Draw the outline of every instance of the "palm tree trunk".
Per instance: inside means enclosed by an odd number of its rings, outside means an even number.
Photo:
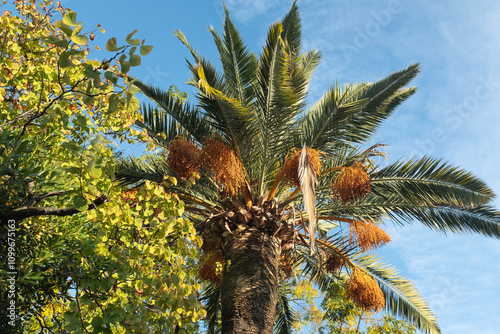
[[[276,306],[278,299],[278,271],[281,249],[279,240],[260,231],[254,227],[248,227],[242,235],[237,238],[231,237],[225,249],[226,269],[224,273],[221,288],[222,314],[222,333],[247,333],[272,334],[274,330]]]

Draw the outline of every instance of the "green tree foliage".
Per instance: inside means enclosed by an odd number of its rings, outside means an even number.
[[[15,12],[4,11],[0,19],[0,158],[0,305],[8,305],[13,299],[10,294],[15,293],[16,323],[18,331],[29,333],[117,333],[159,331],[170,332],[196,321],[205,313],[197,299],[198,284],[194,280],[195,275],[186,262],[191,257],[197,257],[196,247],[201,241],[190,222],[183,218],[183,205],[175,195],[165,191],[162,184],[144,184],[144,188],[124,191],[113,184],[115,167],[112,142],[147,141],[146,132],[135,131],[132,126],[143,118],[137,113],[140,101],[134,96],[137,91],[127,74],[152,48],[134,37],[135,31],[128,35],[123,46],[113,37],[106,42],[107,56],[103,61],[89,59],[92,41],[104,30],[98,28],[87,32],[75,13],[53,1],[15,1]],[[10,318],[1,313],[1,327],[11,329]],[[163,184],[176,183],[176,179],[165,176]],[[9,278],[14,278],[15,284],[10,284]]]
[[[366,334],[416,334],[416,329],[414,325],[405,322],[394,318],[388,315],[384,315],[383,319],[371,325],[367,330]]]
[[[345,283],[340,282],[331,283],[321,303],[321,309],[324,313],[318,332],[326,334],[329,333],[347,333],[386,334],[415,334],[416,330],[415,326],[407,322],[397,319],[385,313],[381,319],[376,319],[377,314],[372,314],[364,310],[347,297]]]

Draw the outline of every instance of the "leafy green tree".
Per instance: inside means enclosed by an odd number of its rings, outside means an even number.
[[[323,300],[321,303],[321,307],[324,313],[321,325],[318,330],[319,333],[363,333],[361,324],[364,322],[367,328],[365,333],[370,334],[394,333],[403,334],[416,334],[415,326],[404,321],[396,319],[385,313],[382,319],[375,319],[373,314],[367,313],[360,307],[359,307],[351,300],[347,296],[345,281],[331,283],[327,290]]]
[[[196,275],[187,263],[190,257],[197,257],[197,245],[202,242],[191,223],[183,218],[183,205],[176,195],[165,191],[162,185],[148,183],[142,188],[123,191],[112,183],[115,167],[111,141],[148,141],[147,133],[134,130],[131,126],[142,119],[138,112],[137,89],[127,75],[131,67],[137,66],[153,47],[134,37],[135,31],[127,36],[125,45],[120,46],[114,37],[105,44],[109,57],[102,61],[87,59],[98,29],[84,33],[82,24],[76,20],[76,13],[63,9],[56,1],[15,1],[15,13],[4,11],[0,19],[0,234],[0,305],[15,305],[12,313],[2,306],[0,327],[26,333],[114,333],[158,331],[173,332],[197,321],[205,313],[197,297],[198,283],[192,278]],[[176,183],[176,179],[165,176],[163,183]]]
[[[416,332],[415,326],[396,319],[388,315],[384,315],[383,320],[370,326],[367,330],[367,334],[415,334]]]
[[[357,307],[355,303],[347,297],[345,285],[339,282],[332,282],[329,286],[321,303],[321,306],[324,311],[323,321],[327,323],[321,327],[319,331],[322,333],[347,333],[354,332],[357,324],[363,313],[363,308]]]
[[[185,208],[203,241],[203,252],[200,261],[200,277],[211,284],[204,293],[209,333],[219,329],[224,333],[272,333],[275,328],[280,333],[292,332],[294,319],[290,299],[290,281],[295,274],[310,279],[324,292],[342,275],[347,274],[347,296],[358,306],[367,311],[377,311],[384,307],[388,312],[413,324],[426,333],[440,333],[435,316],[412,284],[373,254],[372,250],[390,241],[390,237],[379,227],[387,220],[400,224],[416,222],[442,232],[473,233],[499,238],[499,215],[490,205],[494,193],[483,182],[471,174],[447,163],[428,157],[397,162],[381,168],[373,160],[383,155],[379,145],[365,147],[380,126],[417,88],[407,86],[419,71],[419,64],[414,64],[373,83],[334,85],[312,106],[306,107],[307,90],[314,70],[322,57],[318,50],[303,51],[301,47],[301,26],[297,7],[295,3],[284,19],[271,25],[262,52],[257,56],[245,46],[228,15],[223,23],[223,36],[210,29],[220,56],[222,72],[192,47],[180,30],[175,34],[187,47],[194,59],[187,64],[193,75],[189,83],[198,89],[196,105],[181,103],[168,92],[138,81],[134,84],[157,105],[143,108],[144,121],[137,124],[149,133],[158,145],[168,150],[168,156],[153,157],[148,160],[124,159],[119,164],[117,175],[124,184],[141,184],[146,180],[161,183],[164,175],[175,175],[180,182],[167,188],[186,203]]]

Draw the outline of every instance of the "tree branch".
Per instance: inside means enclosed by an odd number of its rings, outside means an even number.
[[[66,193],[66,191],[57,191],[49,192],[39,196],[35,195],[32,189],[34,186],[34,181],[33,181],[28,185],[33,184],[28,192],[27,200],[23,207],[29,208],[48,198],[57,196],[62,195]]]
[[[74,207],[66,207],[62,208],[54,207],[24,207],[15,209],[4,214],[0,215],[2,222],[9,220],[14,220],[18,222],[24,219],[36,216],[48,215],[63,216],[67,216],[76,214],[80,212],[77,208],[73,206]],[[108,199],[106,195],[102,195],[91,202],[88,206],[87,210],[91,210],[96,208],[100,205],[104,204]],[[44,195],[47,197],[48,194]]]
[[[44,194],[37,197],[38,202],[39,202],[46,199],[47,198],[51,197],[56,196],[62,195],[66,193],[66,191],[52,191],[54,192],[49,192]]]

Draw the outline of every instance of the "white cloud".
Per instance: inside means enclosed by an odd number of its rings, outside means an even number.
[[[284,4],[288,4],[288,1],[280,0],[255,0],[251,1],[239,0],[226,0],[225,3],[226,7],[229,11],[231,13],[231,17],[238,21],[243,23],[247,23],[253,20],[257,17],[263,14],[267,13],[272,9],[278,8]],[[216,0],[216,4],[220,1]]]

